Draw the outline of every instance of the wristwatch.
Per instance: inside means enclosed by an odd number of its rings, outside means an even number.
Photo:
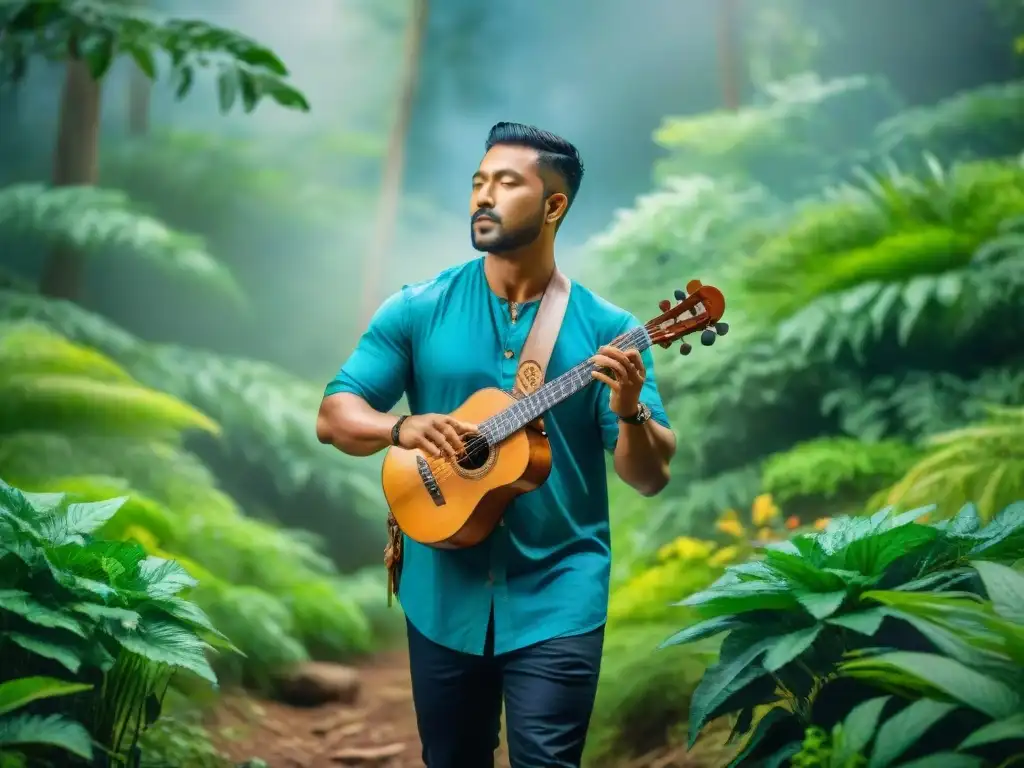
[[[633,425],[644,425],[651,417],[651,410],[647,405],[642,402],[638,404],[638,409],[636,414],[630,417],[618,417],[622,422]]]

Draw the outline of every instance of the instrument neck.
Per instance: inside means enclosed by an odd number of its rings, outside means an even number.
[[[570,369],[560,376],[546,383],[535,392],[521,399],[479,425],[481,435],[492,445],[499,443],[543,415],[556,405],[570,397],[594,381],[592,374],[599,367],[589,361],[585,361]],[[642,352],[651,346],[651,340],[645,328],[639,326],[610,343],[621,350],[637,349]]]

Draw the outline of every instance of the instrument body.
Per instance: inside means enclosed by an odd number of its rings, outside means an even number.
[[[545,482],[551,470],[551,448],[545,433],[535,424],[530,424],[494,446],[487,446],[487,456],[475,456],[468,466],[454,463],[440,465],[453,468],[437,481],[445,504],[438,506],[423,481],[417,459],[426,459],[422,451],[393,447],[386,452],[382,469],[382,482],[387,502],[396,521],[404,533],[414,540],[440,548],[465,548],[480,543],[493,531],[509,503],[517,496],[537,488]],[[450,415],[474,425],[498,415],[516,402],[516,398],[496,387],[477,391]]]
[[[480,426],[481,434],[465,440],[468,451],[457,460],[428,457],[420,449],[388,448],[382,467],[382,489],[393,517],[401,531],[415,541],[441,549],[456,549],[474,546],[484,540],[499,523],[510,501],[543,485],[551,471],[551,447],[539,420],[550,408],[591,383],[594,365],[585,361],[531,393],[520,398],[494,387],[475,392],[452,415],[459,420]],[[728,325],[719,322],[726,305],[721,291],[695,280],[674,294],[679,302],[674,308],[668,299],[659,303],[662,314],[611,342],[623,349],[632,348],[643,350],[655,344],[667,349],[676,340],[700,331],[702,344],[710,347],[716,337],[728,333]],[[692,350],[685,342],[679,351],[685,355]]]

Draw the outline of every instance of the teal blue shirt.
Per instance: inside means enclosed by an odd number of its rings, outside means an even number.
[[[618,418],[610,411],[608,386],[596,382],[556,406],[544,417],[552,451],[552,471],[543,486],[512,501],[501,524],[482,544],[462,550],[438,550],[406,538],[398,598],[410,622],[431,641],[455,650],[478,655],[484,652],[486,632],[493,607],[495,654],[502,654],[555,637],[580,634],[601,626],[606,621],[610,567],[610,531],[605,451],[613,452],[618,435]],[[354,392],[379,411],[389,411],[405,393],[412,413],[449,413],[477,390],[490,387],[512,390],[520,351],[530,330],[539,300],[521,305],[517,321],[512,324],[507,301],[498,298],[487,285],[481,257],[444,271],[433,280],[406,286],[381,305],[358,344],[324,393]],[[602,345],[640,323],[632,316],[574,282],[562,326],[545,377],[550,380],[590,357]],[[655,381],[653,360],[649,350],[642,353],[648,376],[641,397],[658,423],[669,426]]]

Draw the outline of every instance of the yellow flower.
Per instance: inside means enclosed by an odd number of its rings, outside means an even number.
[[[814,522],[813,527],[817,530],[824,530],[827,526],[831,519],[827,517],[823,517],[818,519]]]
[[[719,567],[730,564],[736,560],[740,552],[739,548],[735,546],[729,546],[721,549],[712,555],[708,560],[709,565],[713,567]]]
[[[716,543],[685,536],[681,536],[661,548],[658,553],[658,558],[663,561],[671,559],[694,560],[705,560],[716,547]]]
[[[757,541],[765,542],[774,540],[776,537],[773,530],[767,527],[763,527],[758,530],[756,537]]]
[[[739,520],[739,516],[735,510],[727,509],[721,515],[716,523],[716,529],[728,535],[738,538],[742,538],[745,534],[745,530]]]
[[[779,508],[774,503],[770,494],[763,494],[756,497],[751,508],[751,516],[752,522],[755,526],[760,527],[765,526],[779,518],[780,512]]]

